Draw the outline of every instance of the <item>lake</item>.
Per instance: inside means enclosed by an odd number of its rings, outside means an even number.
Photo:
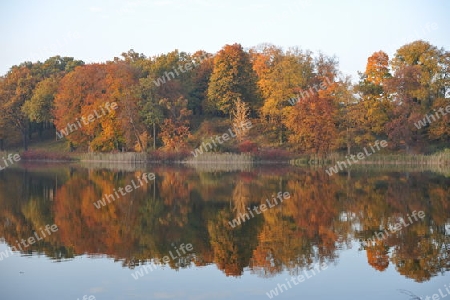
[[[330,176],[321,168],[270,166],[243,167],[239,169],[150,165],[133,167],[125,165],[39,164],[23,164],[0,171],[0,300],[151,299],[396,299],[443,298],[450,294],[450,178],[448,172],[412,171],[361,167]]]

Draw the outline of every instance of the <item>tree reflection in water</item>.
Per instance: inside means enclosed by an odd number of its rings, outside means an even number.
[[[42,253],[56,260],[69,259],[85,253],[92,255],[102,254],[121,261],[123,265],[132,268],[155,257],[161,259],[176,243],[192,243],[196,256],[189,256],[197,266],[214,264],[227,275],[240,277],[245,267],[260,277],[272,277],[286,269],[294,275],[318,262],[338,263],[339,251],[349,248],[355,240],[366,253],[368,264],[382,273],[390,264],[394,264],[398,273],[419,283],[450,269],[450,236],[444,226],[449,226],[450,212],[450,179],[442,175],[420,172],[405,173],[397,172],[356,172],[330,177],[322,170],[291,168],[260,168],[239,172],[210,172],[178,167],[158,167],[149,169],[123,171],[76,167],[56,167],[48,168],[28,167],[21,169],[12,169],[0,174],[0,234],[9,244],[32,235],[33,231],[47,224],[57,224],[60,231],[27,249],[28,253]],[[98,210],[92,205],[104,194],[148,171],[156,173],[156,182],[145,186]],[[249,207],[261,204],[276,191],[288,191],[292,198],[258,215],[235,228],[230,227],[229,222]],[[415,210],[425,212],[425,218],[384,239],[365,245],[363,241]],[[175,269],[188,266],[184,257],[168,262]]]

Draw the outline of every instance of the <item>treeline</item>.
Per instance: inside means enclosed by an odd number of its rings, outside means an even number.
[[[245,51],[240,44],[225,45],[219,52],[212,54],[201,51],[190,54],[177,50],[154,57],[147,57],[131,50],[105,63],[88,64],[70,57],[54,56],[43,62],[26,62],[12,67],[6,75],[0,78],[0,149],[16,144],[20,136],[25,150],[31,138],[40,137],[45,130],[55,131],[55,138],[64,138],[71,150],[104,152],[115,151],[133,151],[142,152],[157,148],[166,151],[190,151],[206,140],[223,133],[239,121],[249,118],[254,126],[247,135],[231,141],[214,150],[256,152],[270,147],[325,156],[335,150],[345,150],[349,153],[378,139],[386,139],[391,149],[423,151],[429,145],[445,145],[450,139],[450,111],[448,93],[450,74],[450,53],[424,41],[416,41],[399,48],[391,60],[383,50],[376,52],[368,58],[366,70],[360,73],[359,82],[355,84],[340,72],[336,58],[296,48],[284,49],[267,43]]]

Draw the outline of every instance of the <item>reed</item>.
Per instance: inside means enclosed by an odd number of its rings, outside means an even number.
[[[238,165],[240,164],[253,165],[254,161],[254,156],[250,154],[244,153],[240,154],[230,153],[205,153],[196,157],[191,157],[186,160],[185,159],[185,163],[190,164],[219,164]]]
[[[450,152],[440,152],[430,155],[426,155],[420,154],[416,155],[408,154],[384,154],[374,155],[358,162],[361,164],[380,164],[403,165],[424,165],[443,166],[450,165]]]
[[[89,153],[81,154],[79,158],[81,161],[90,162],[107,162],[128,163],[145,163],[151,160],[147,153],[124,152],[119,153]]]
[[[421,154],[393,154],[377,153],[355,163],[354,165],[369,165],[367,164],[376,165],[418,165],[441,166],[450,166],[450,150],[448,149],[443,151],[429,155]],[[345,155],[341,153],[332,153],[325,159],[317,159],[315,156],[303,155],[289,161],[291,165],[297,165],[328,164],[332,165],[340,161],[346,161]]]
[[[289,164],[297,166],[318,165],[323,165],[330,164],[338,157],[334,154],[333,154],[328,157],[327,158],[314,155],[305,155],[297,156],[296,158],[292,159],[289,160]]]

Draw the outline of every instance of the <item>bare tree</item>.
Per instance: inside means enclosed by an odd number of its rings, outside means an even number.
[[[248,130],[249,127],[245,125],[250,122],[249,117],[249,109],[248,104],[244,102],[239,98],[234,102],[234,108],[232,111],[232,125],[234,128],[235,134],[239,142],[240,142],[247,136]]]

